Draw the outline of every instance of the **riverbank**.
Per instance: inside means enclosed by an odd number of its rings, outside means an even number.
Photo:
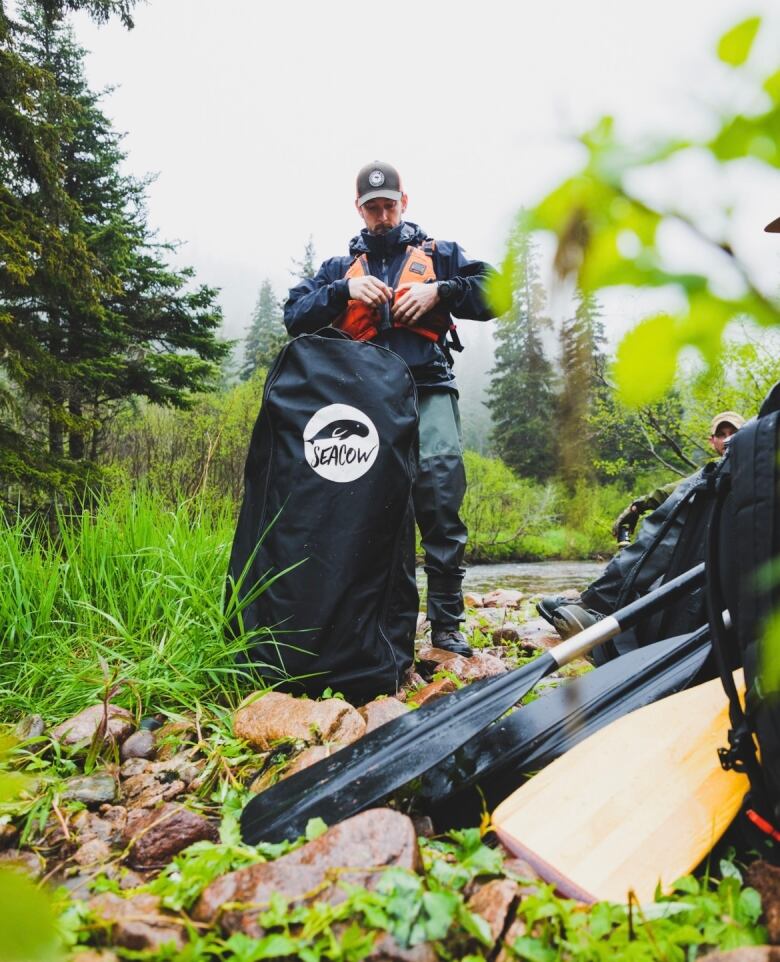
[[[762,943],[768,935],[759,922],[761,903],[728,865],[722,881],[684,881],[641,921],[622,906],[586,906],[559,898],[500,848],[479,814],[443,836],[413,792],[400,792],[389,805],[330,829],[315,821],[294,844],[249,847],[240,842],[237,817],[251,795],[358,738],[392,712],[412,712],[427,701],[527,662],[558,640],[534,613],[535,594],[512,587],[510,577],[532,577],[527,567],[471,568],[468,577],[468,633],[477,650],[471,659],[431,651],[422,615],[418,622],[417,664],[395,697],[377,699],[370,705],[349,705],[343,698],[301,699],[258,690],[252,677],[235,664],[240,642],[226,644],[221,600],[233,521],[230,515],[193,502],[163,513],[140,492],[132,500],[108,502],[62,526],[58,540],[23,524],[6,525],[1,537],[0,616],[3,645],[0,675],[4,732],[0,762],[4,798],[0,803],[0,864],[19,866],[39,884],[59,887],[51,909],[68,957],[87,962],[249,962],[266,958],[431,962],[435,959],[507,960],[559,958],[564,941],[574,960],[619,954],[631,943],[632,958],[644,962],[659,956],[692,959],[702,946]],[[544,590],[572,581],[575,589],[594,572],[586,566],[545,565]],[[244,726],[240,713],[251,705],[263,707],[263,717]],[[12,904],[23,906],[31,890],[14,882]],[[32,933],[45,929],[44,909],[39,907]],[[356,874],[344,876],[345,852]]]

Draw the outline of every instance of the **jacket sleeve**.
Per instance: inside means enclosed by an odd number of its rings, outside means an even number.
[[[451,314],[457,318],[484,321],[490,320],[495,316],[487,302],[485,294],[487,280],[493,269],[485,262],[468,259],[462,249],[457,243],[437,240],[434,255],[437,279],[454,281],[458,289],[457,293],[448,305]]]
[[[290,335],[295,336],[304,333],[313,333],[329,324],[342,313],[348,303],[348,281],[343,278],[347,265],[342,258],[332,258],[321,265],[315,277],[304,279],[301,283],[290,289],[283,313],[285,325]]]

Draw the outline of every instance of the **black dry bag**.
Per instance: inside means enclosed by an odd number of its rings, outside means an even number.
[[[391,351],[367,342],[354,341],[335,333],[299,336],[283,348],[268,374],[261,410],[253,431],[245,469],[245,492],[229,561],[228,600],[231,633],[248,635],[246,658],[266,680],[289,690],[317,695],[328,687],[358,700],[396,691],[412,661],[418,599],[414,576],[414,528],[411,494],[417,455],[418,410],[415,385],[406,363]]]

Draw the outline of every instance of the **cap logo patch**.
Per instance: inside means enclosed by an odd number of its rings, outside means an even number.
[[[370,185],[375,188],[381,187],[385,182],[385,175],[380,169],[375,169],[370,172],[368,179]]]
[[[426,266],[418,262],[413,262],[409,267],[410,272],[418,274],[424,274],[426,270]]]

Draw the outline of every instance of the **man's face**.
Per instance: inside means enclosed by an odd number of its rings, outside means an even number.
[[[736,433],[737,428],[729,422],[721,422],[717,428],[715,434],[711,435],[709,439],[711,445],[714,450],[721,458],[725,452],[727,439]]]
[[[356,207],[368,230],[372,234],[382,235],[388,232],[398,225],[401,221],[407,205],[407,197],[404,193],[400,201],[382,197],[370,199],[360,207],[356,203]]]

